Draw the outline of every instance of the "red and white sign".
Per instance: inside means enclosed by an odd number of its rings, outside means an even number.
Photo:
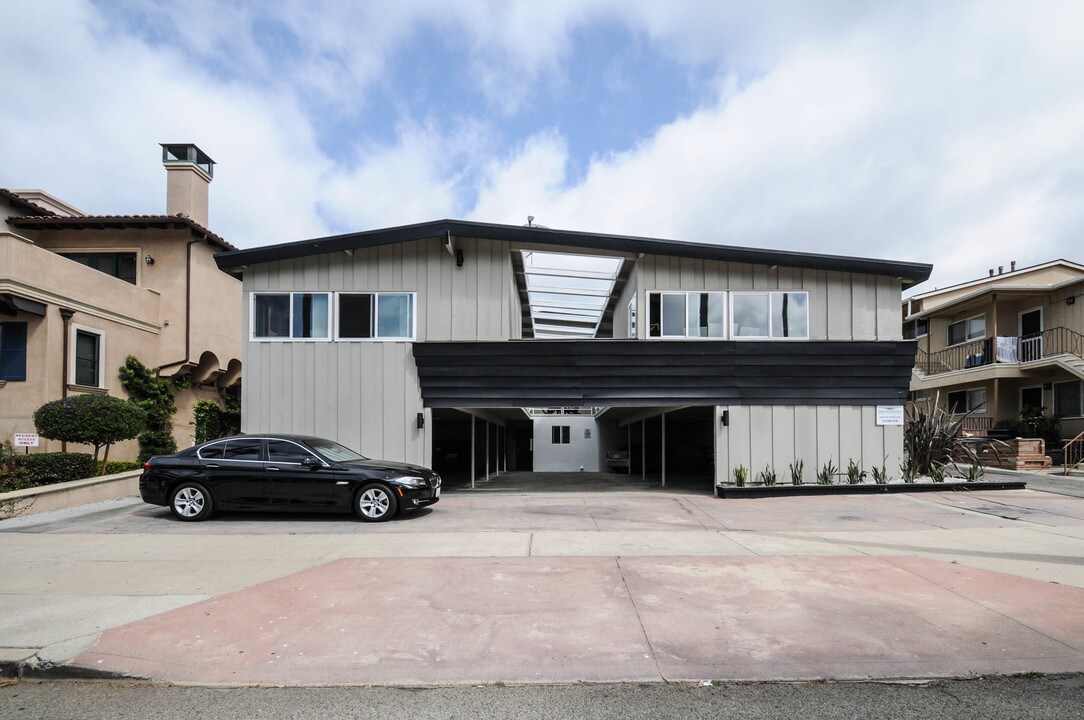
[[[14,433],[14,447],[39,447],[39,436],[35,433]]]

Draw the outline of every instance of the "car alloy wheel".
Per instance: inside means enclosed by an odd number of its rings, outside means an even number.
[[[212,503],[209,493],[203,486],[195,483],[186,483],[181,485],[174,491],[171,501],[170,508],[174,515],[179,519],[187,521],[196,521],[205,519],[210,515]]]
[[[378,522],[386,520],[393,516],[397,509],[397,500],[392,490],[382,484],[371,484],[364,487],[359,491],[356,502],[357,515],[364,521],[371,522]]]

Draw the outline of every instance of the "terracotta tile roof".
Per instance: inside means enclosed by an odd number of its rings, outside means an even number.
[[[46,217],[28,216],[8,218],[8,223],[17,228],[38,230],[61,229],[81,230],[86,229],[175,229],[186,228],[196,235],[225,251],[236,251],[235,247],[216,234],[187,217],[168,215],[96,215],[76,217],[63,217],[50,214]]]
[[[16,193],[4,188],[0,188],[0,198],[6,199],[13,206],[37,216],[55,216],[55,213],[39,206],[31,201],[22,197]]]

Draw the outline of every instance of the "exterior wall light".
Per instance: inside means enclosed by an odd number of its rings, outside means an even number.
[[[416,419],[416,427],[419,429],[423,429],[425,424],[425,418],[423,412],[418,412]]]
[[[151,266],[155,264],[155,259],[149,254],[144,257],[144,262],[149,266]]]
[[[464,263],[464,254],[462,248],[455,249],[456,267],[462,267]]]

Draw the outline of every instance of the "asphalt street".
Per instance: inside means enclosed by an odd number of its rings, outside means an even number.
[[[129,684],[26,681],[0,688],[0,718],[48,718],[52,720],[146,720],[208,720],[216,718],[288,719],[307,720],[344,718],[434,720],[546,719],[683,720],[709,719],[746,720],[820,720],[850,718],[889,720],[923,718],[952,718],[956,720],[1077,720],[1084,717],[1084,674],[940,681],[921,684],[852,683],[714,683],[710,686],[687,683],[535,685],[487,685],[416,689],[385,687],[357,688],[225,688],[172,687]]]

